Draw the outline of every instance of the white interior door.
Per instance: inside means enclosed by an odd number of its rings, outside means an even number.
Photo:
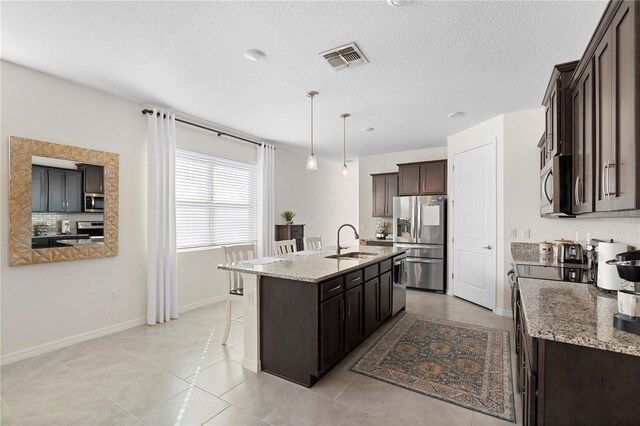
[[[453,286],[453,294],[457,296],[493,310],[495,306],[496,292],[496,159],[495,142],[454,155],[454,188],[453,219],[454,223],[453,256],[454,269]]]

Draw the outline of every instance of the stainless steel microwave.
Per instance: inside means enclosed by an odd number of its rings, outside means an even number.
[[[541,216],[571,216],[571,195],[572,191],[571,182],[571,175],[572,159],[571,155],[561,155],[559,156],[554,156],[544,167],[541,171],[540,182],[540,212]]]
[[[104,194],[92,193],[84,193],[84,203],[83,208],[84,212],[104,212]]]

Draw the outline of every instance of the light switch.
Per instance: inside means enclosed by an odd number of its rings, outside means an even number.
[[[524,238],[530,238],[530,229],[521,228],[521,237]]]
[[[508,228],[508,237],[511,238],[516,238],[517,236],[517,228]]]

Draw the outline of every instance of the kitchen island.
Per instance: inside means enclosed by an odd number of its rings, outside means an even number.
[[[617,311],[616,296],[603,291],[591,284],[553,281],[518,277],[518,287],[516,307],[516,347],[519,390],[522,396],[524,424],[636,424],[640,416],[640,405],[633,402],[634,395],[640,394],[640,336],[613,328],[613,316]]]
[[[258,261],[218,265],[219,269],[241,272],[243,281],[244,317],[244,367],[253,371],[263,370],[306,386],[311,386],[385,321],[391,317],[393,304],[393,258],[403,253],[405,249],[390,247],[354,246],[343,252],[341,257],[335,258],[335,248],[299,252],[275,258],[273,263],[262,264]],[[350,257],[353,252],[364,253],[356,257]]]

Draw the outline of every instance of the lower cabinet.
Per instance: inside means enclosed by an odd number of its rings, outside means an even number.
[[[264,276],[260,278],[260,361],[262,370],[306,386],[311,386],[392,315],[392,275],[388,265],[392,265],[391,258],[379,262],[320,283],[303,282]]]

